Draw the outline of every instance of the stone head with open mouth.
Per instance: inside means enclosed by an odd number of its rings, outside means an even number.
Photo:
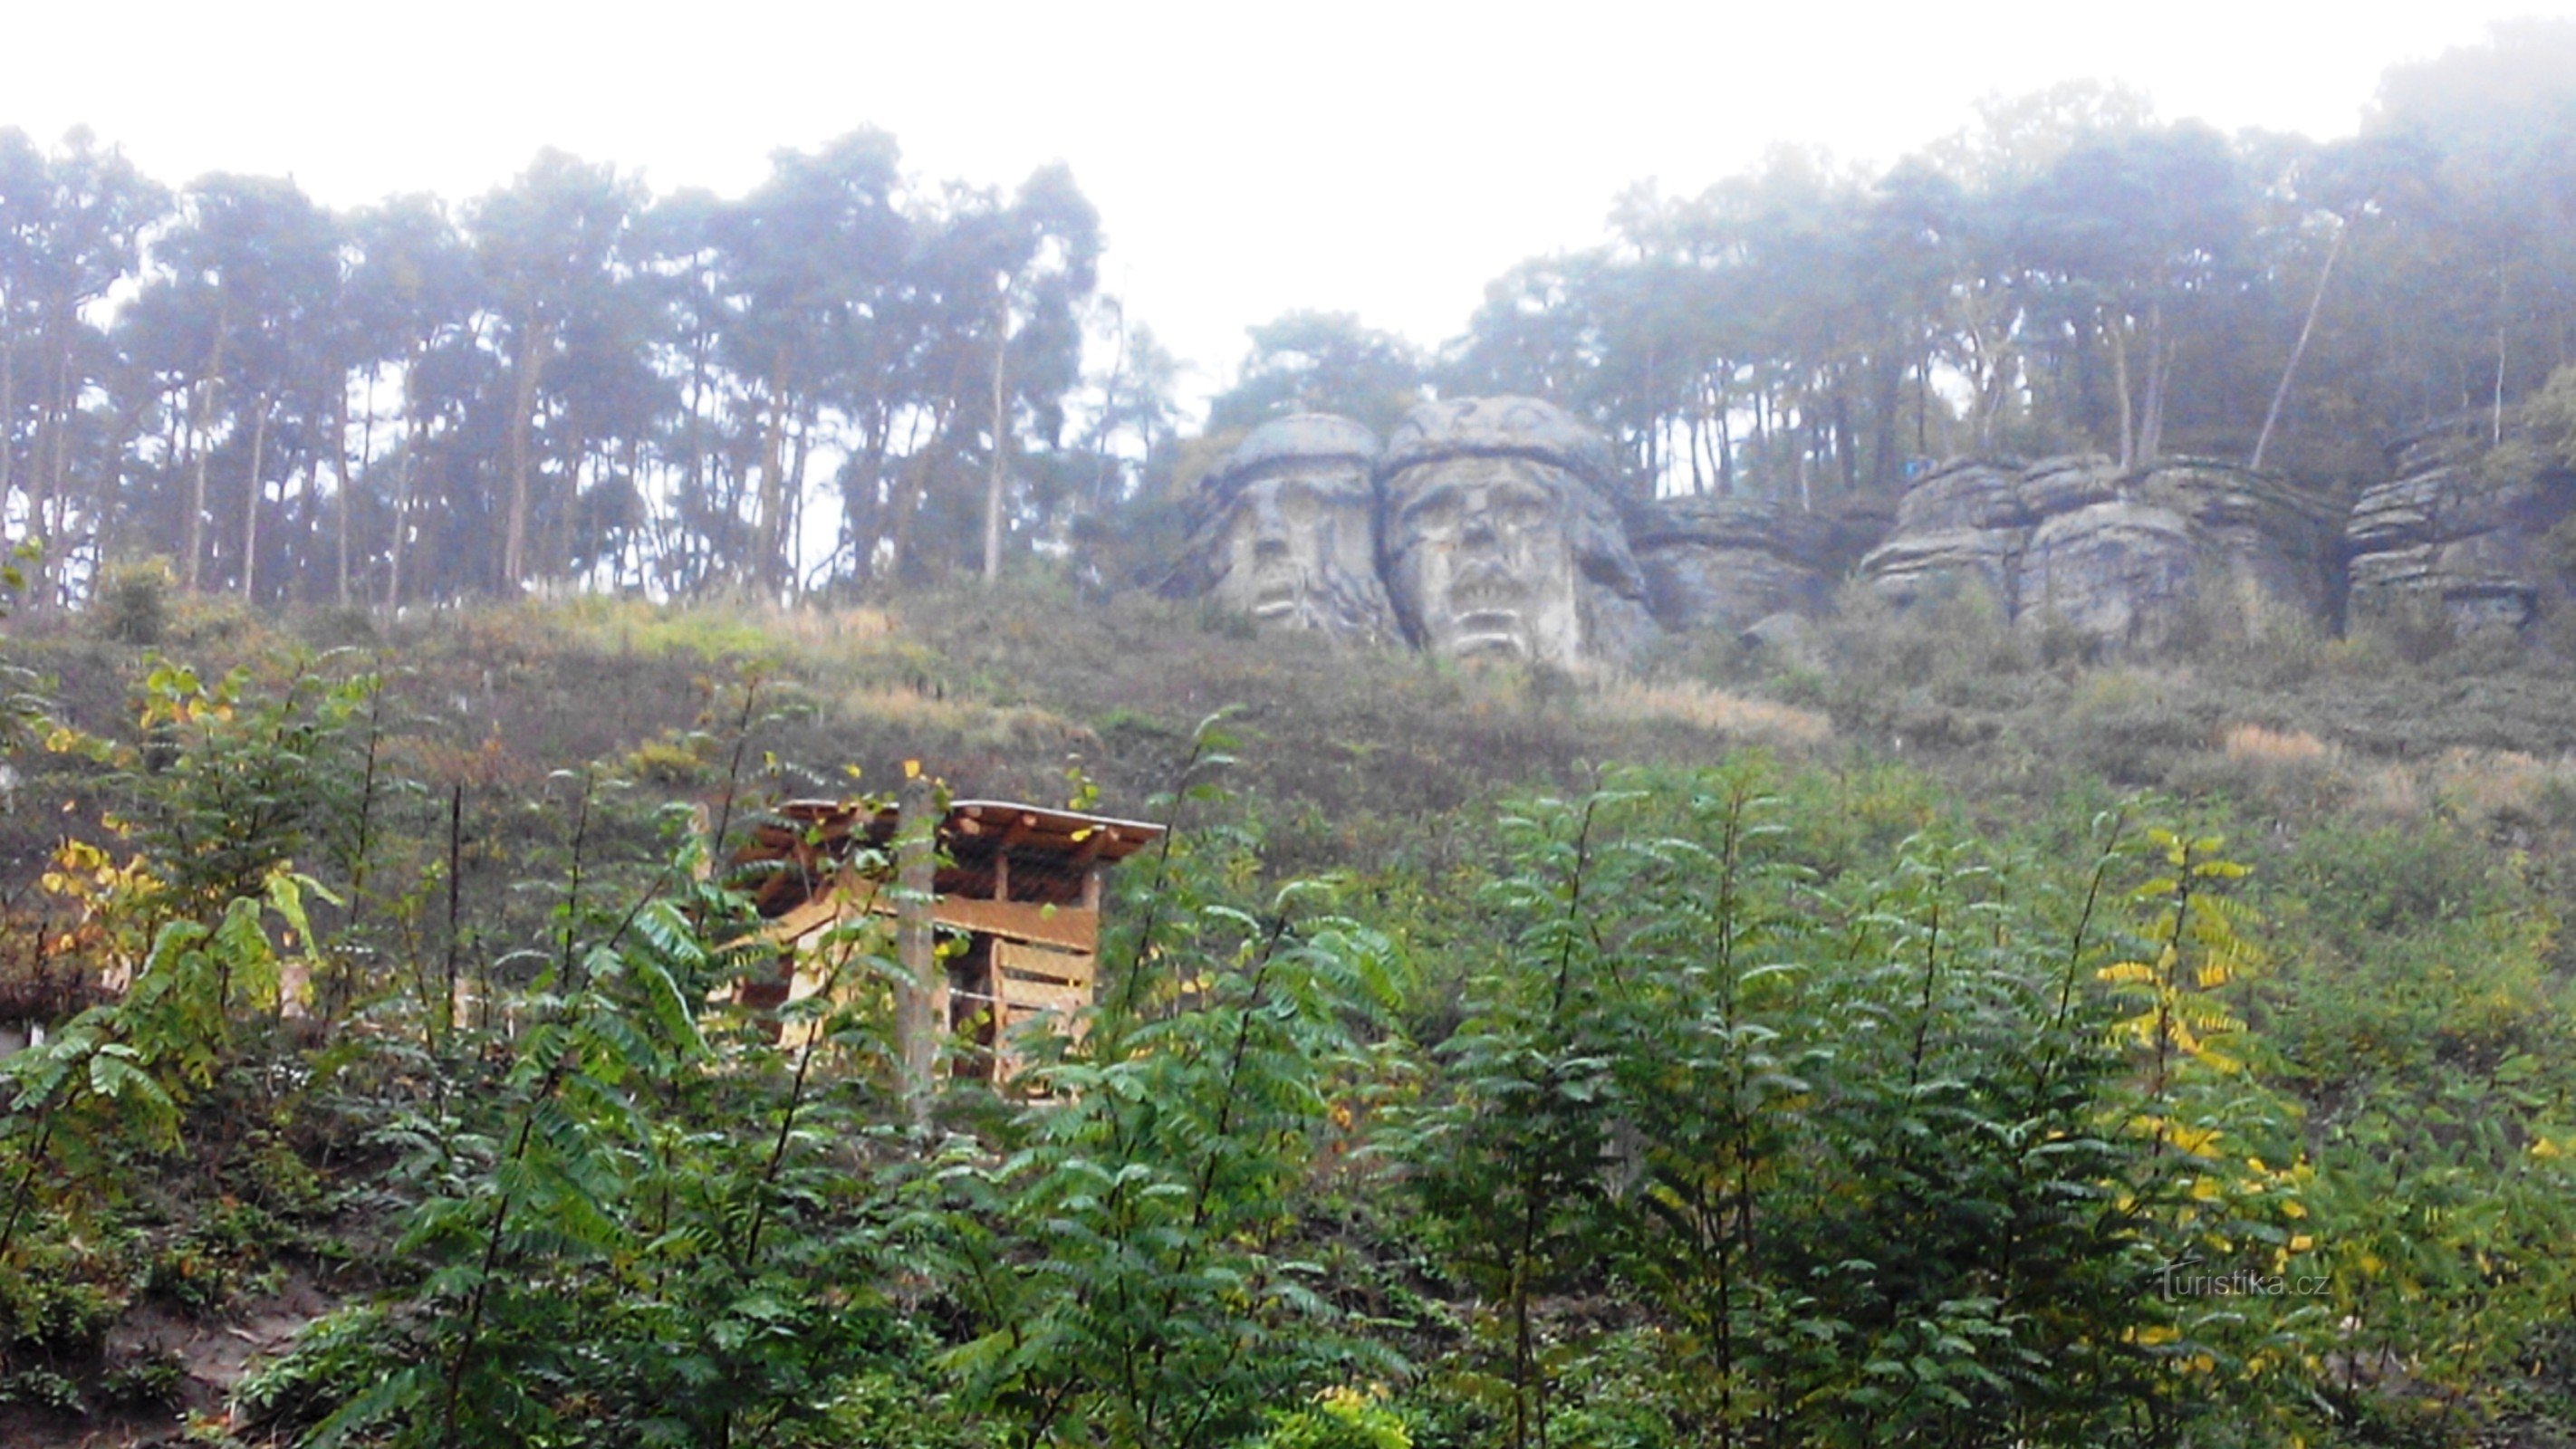
[[[1380,465],[1385,511],[1382,537],[1387,573],[1400,612],[1422,646],[1445,657],[1518,659],[1572,668],[1623,659],[1655,632],[1642,576],[1606,488],[1614,471],[1608,444],[1593,430],[1551,403],[1520,397],[1448,399],[1415,407],[1391,437]]]
[[[1375,435],[1355,421],[1327,414],[1296,414],[1266,423],[1251,432],[1200,485],[1201,528],[1181,591],[1207,595],[1269,627],[1321,630],[1342,637],[1381,639],[1396,637],[1393,615],[1376,566],[1374,535],[1376,500],[1371,471],[1380,445]]]

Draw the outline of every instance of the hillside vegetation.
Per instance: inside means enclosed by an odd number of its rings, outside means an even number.
[[[1933,1443],[2563,1444],[2576,1424],[2568,959],[2571,673],[2542,653],[2423,629],[2203,641],[2188,663],[2103,663],[1967,600],[1899,616],[1855,602],[1796,665],[1705,647],[1611,682],[1278,640],[1199,608],[1041,588],[910,596],[885,609],[795,614],[580,601],[393,622],[326,611],[281,624],[139,586],[6,643],[15,692],[4,989],[48,1041],[11,1057],[0,1156],[1,1427],[12,1442],[1514,1445]],[[1026,1106],[960,1083],[920,1129],[897,1103],[885,997],[861,990],[810,1052],[784,1052],[718,999],[757,958],[723,846],[778,797],[890,789],[910,760],[954,788],[1173,821],[1174,848],[1118,870],[1103,1001],[1086,1040],[1048,1069],[1070,1103]],[[850,958],[894,970],[887,943],[860,932]]]

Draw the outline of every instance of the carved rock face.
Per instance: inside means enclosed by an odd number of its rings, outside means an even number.
[[[1378,575],[1374,536],[1376,497],[1370,476],[1378,441],[1368,430],[1344,418],[1309,414],[1280,419],[1255,430],[1202,485],[1203,524],[1192,561],[1175,592],[1204,593],[1270,627],[1318,630],[1343,637],[1381,639],[1394,635],[1392,611]]]
[[[1599,489],[1610,469],[1607,445],[1568,413],[1533,398],[1451,399],[1414,408],[1391,440],[1385,460],[1385,548],[1392,591],[1423,646],[1444,656],[1516,658],[1570,667],[1624,657],[1654,633],[1643,576],[1629,551],[1617,512]]]

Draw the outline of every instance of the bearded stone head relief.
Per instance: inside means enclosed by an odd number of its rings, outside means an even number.
[[[1655,633],[1643,579],[1605,489],[1613,468],[1605,440],[1563,410],[1533,398],[1448,399],[1415,407],[1392,436],[1380,466],[1385,508],[1382,543],[1395,602],[1423,647],[1452,658],[1518,658],[1569,667],[1622,658]]]
[[[1381,639],[1395,636],[1393,616],[1377,567],[1375,540],[1376,495],[1370,474],[1380,445],[1374,433],[1347,418],[1301,413],[1257,427],[1201,484],[1197,504],[1202,520],[1191,554],[1169,592],[1204,594],[1270,628],[1318,630],[1345,637]]]

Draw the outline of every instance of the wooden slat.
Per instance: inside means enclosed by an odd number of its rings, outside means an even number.
[[[1016,978],[1051,980],[1071,984],[1089,985],[1096,975],[1096,957],[1088,952],[1070,952],[1039,945],[1004,940],[997,942],[996,965],[1005,973]]]
[[[1067,951],[1089,953],[1096,945],[1100,912],[1075,906],[938,897],[934,903],[934,920],[939,926],[1057,947]],[[769,924],[770,935],[811,949],[805,938],[834,924],[843,912],[871,899],[867,886],[860,882],[848,896],[820,896],[784,913]],[[893,915],[894,904],[889,892],[874,895],[871,909],[879,915]]]
[[[1092,1004],[1092,991],[1088,984],[1058,984],[1010,979],[1002,985],[1001,994],[1008,1004],[1008,1014],[1015,1022],[1032,1013],[1071,1013]]]
[[[1050,906],[1019,902],[982,901],[963,898],[942,898],[936,903],[935,918],[940,924],[964,930],[995,935],[1010,940],[1040,943],[1088,954],[1096,946],[1100,913],[1074,906]]]

